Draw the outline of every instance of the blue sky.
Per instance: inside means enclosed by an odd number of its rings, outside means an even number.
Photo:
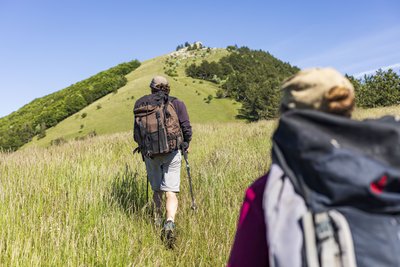
[[[383,0],[369,1],[340,1],[283,1],[215,1],[204,0],[200,1],[152,1],[132,1],[72,0],[64,1],[38,0],[34,1],[8,0],[0,0],[0,88],[1,92],[0,105],[0,117],[8,114],[34,99],[58,90],[107,68],[132,59],[146,60],[173,51],[178,44],[199,40],[210,47],[225,47],[232,44],[268,51],[280,59],[302,68],[317,66],[332,66],[342,72],[355,75],[390,66],[400,68],[400,1],[387,1]]]

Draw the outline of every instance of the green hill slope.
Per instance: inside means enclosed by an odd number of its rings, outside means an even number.
[[[219,99],[213,98],[208,104],[205,99],[210,95],[214,96],[218,88],[216,84],[210,82],[198,80],[185,76],[185,66],[206,59],[211,61],[219,59],[229,53],[224,49],[204,49],[197,51],[181,51],[162,56],[143,62],[141,66],[126,76],[128,83],[116,92],[108,95],[100,99],[46,131],[46,137],[39,140],[35,139],[24,147],[35,145],[42,146],[49,145],[52,140],[67,140],[82,137],[94,132],[98,135],[132,130],[133,114],[132,110],[134,102],[140,97],[149,93],[149,83],[153,76],[158,75],[166,75],[170,81],[171,87],[171,95],[175,96],[182,100],[186,103],[191,121],[195,123],[214,122],[225,122],[234,121],[239,109],[241,105],[233,100],[227,99]],[[173,69],[177,77],[169,77],[164,73]]]
[[[123,63],[99,73],[56,92],[34,100],[7,116],[0,118],[0,150],[14,151],[31,140],[36,135],[43,137],[47,128],[57,125],[61,121],[79,111],[83,108],[104,96],[117,90],[128,82],[125,75],[131,72],[135,69],[140,66],[140,61],[134,60],[129,62]]]

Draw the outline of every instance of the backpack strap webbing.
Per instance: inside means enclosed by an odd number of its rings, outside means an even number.
[[[294,173],[287,163],[283,154],[278,145],[275,141],[273,141],[272,152],[272,157],[275,162],[279,165],[285,174],[285,176],[289,178],[296,192],[301,195],[304,199],[306,206],[309,210],[310,204],[309,191],[302,180],[301,179],[297,179]]]
[[[308,267],[320,267],[318,258],[318,254],[315,233],[314,222],[313,213],[309,211],[307,211],[307,213],[301,218],[304,234],[304,243],[306,258],[306,262]]]
[[[333,228],[332,222],[327,212],[323,212],[315,214],[315,229],[317,241],[318,245],[319,243],[321,265],[322,267],[329,266],[335,267],[336,266],[342,266],[339,247],[334,235],[336,234]]]

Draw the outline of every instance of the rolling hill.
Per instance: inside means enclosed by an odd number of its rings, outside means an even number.
[[[47,146],[51,144],[58,144],[75,139],[84,139],[89,136],[100,135],[123,132],[132,130],[133,116],[132,109],[135,101],[143,95],[150,93],[149,84],[153,76],[158,75],[168,76],[171,86],[171,95],[178,97],[186,103],[192,123],[211,123],[232,122],[242,118],[253,120],[276,118],[279,114],[279,85],[281,81],[299,70],[288,63],[283,62],[264,51],[252,50],[246,47],[239,48],[228,45],[227,49],[196,48],[186,47],[182,48],[177,51],[139,63],[133,70],[124,72],[122,88],[114,87],[101,97],[88,101],[84,84],[97,75],[76,84],[81,86],[77,93],[71,91],[71,95],[66,95],[68,88],[32,102],[13,115],[27,114],[32,105],[41,101],[45,104],[43,109],[32,116],[40,117],[35,122],[30,124],[29,132],[35,131],[38,135],[31,140],[32,135],[24,137],[20,134],[10,134],[7,136],[17,136],[25,143],[24,148],[34,146]],[[379,72],[374,76],[365,81],[356,80],[351,77],[357,93],[357,103],[362,104],[367,107],[392,106],[396,101],[382,102],[381,99],[396,99],[395,90],[388,89],[384,97],[382,93],[375,88],[387,88],[386,84],[379,83],[383,79],[388,84],[397,81],[398,77],[394,72]],[[54,113],[64,112],[65,108],[77,113],[61,117],[65,120],[43,124],[40,119],[43,115],[50,116]],[[58,106],[46,111],[46,105],[54,100],[50,97],[64,91],[64,98],[59,99]],[[103,92],[108,83],[90,85],[88,91]],[[24,134],[26,124],[22,123],[17,125],[19,133]],[[0,128],[7,129],[8,125],[2,125],[1,120],[8,120],[3,117],[0,121]],[[49,124],[54,127],[46,129]],[[0,141],[6,136],[2,134]]]
[[[168,78],[171,85],[171,95],[175,96],[182,100],[186,103],[192,123],[217,122],[231,122],[236,120],[236,116],[241,105],[233,100],[225,98],[221,99],[213,98],[208,104],[206,98],[210,95],[214,97],[218,86],[208,81],[198,80],[185,76],[185,66],[194,63],[198,63],[205,59],[212,61],[216,61],[230,52],[224,49],[200,49],[202,50],[189,51],[183,50],[158,57],[142,62],[141,66],[126,76],[128,83],[116,92],[109,94],[86,107],[77,113],[69,117],[61,122],[53,128],[47,129],[45,137],[40,139],[36,137],[29,143],[23,147],[36,146],[46,146],[50,144],[52,140],[69,140],[86,136],[94,132],[99,135],[127,131],[132,130],[133,114],[132,109],[135,101],[140,97],[149,93],[149,83],[153,76],[158,75],[164,75]],[[164,73],[174,67],[177,77],[170,77]]]

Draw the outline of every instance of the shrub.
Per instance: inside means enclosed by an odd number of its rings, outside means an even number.
[[[46,130],[47,128],[45,123],[41,123],[40,125],[37,125],[35,129],[38,133],[37,137],[38,139],[38,140],[43,138],[46,137]]]
[[[46,137],[46,131],[44,130],[40,132],[37,137],[38,140],[43,138]]]
[[[216,75],[214,74],[212,78],[211,77],[211,81],[217,84],[220,84],[221,83],[221,79]]]
[[[84,119],[86,116],[87,118],[87,113],[85,112],[81,114],[81,118]]]
[[[216,98],[222,98],[226,97],[226,95],[224,91],[225,90],[219,89],[216,91]]]
[[[49,143],[53,146],[56,146],[61,145],[67,142],[65,139],[66,138],[60,137],[58,138],[53,140]]]
[[[165,74],[171,77],[176,77],[178,76],[178,72],[177,74],[176,70],[172,69],[169,69],[165,71]]]
[[[89,132],[87,136],[90,138],[92,138],[96,136],[97,136],[97,132],[94,130],[90,132]]]

